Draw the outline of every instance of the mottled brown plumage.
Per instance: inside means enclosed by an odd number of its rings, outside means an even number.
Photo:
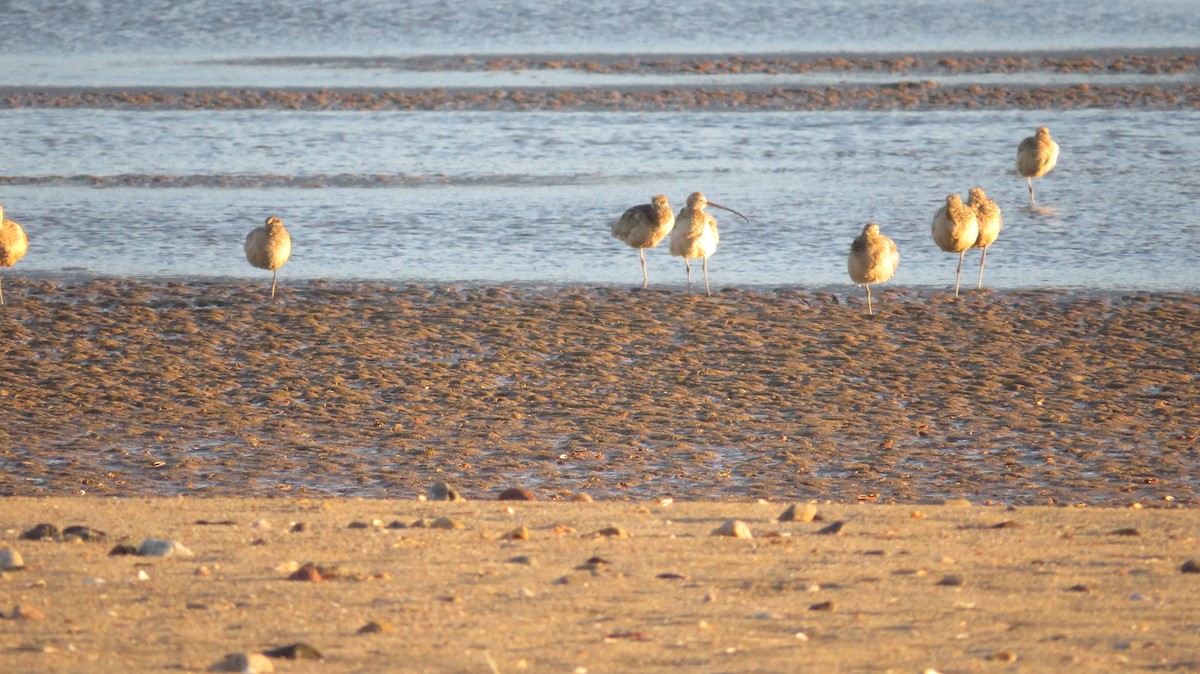
[[[881,233],[877,224],[870,222],[852,242],[848,262],[849,275],[856,284],[864,285],[867,293],[869,314],[873,314],[870,284],[885,282],[893,276],[899,261],[898,250],[893,240]]]
[[[936,212],[931,225],[932,235],[938,246],[946,252],[957,252],[960,256],[956,273],[955,296],[958,296],[959,283],[964,252],[972,247],[978,239],[978,222],[974,210],[964,204],[958,194],[951,194],[946,197],[945,205]]]
[[[670,233],[675,222],[674,214],[666,196],[659,194],[654,196],[649,204],[641,204],[627,209],[611,228],[612,236],[639,250],[643,275],[643,289],[649,285],[644,254],[645,249],[654,247]]]
[[[28,241],[25,233],[21,225],[13,220],[4,218],[4,208],[0,205],[0,267],[11,267],[25,255],[28,247]],[[2,285],[0,285],[0,305],[4,304]]]
[[[273,274],[271,293],[271,298],[275,297],[277,270],[285,264],[290,257],[291,247],[290,237],[280,218],[273,216],[267,218],[263,226],[255,228],[247,235],[244,246],[246,258],[252,266],[263,269],[271,270]]]
[[[1039,127],[1034,136],[1025,138],[1019,145],[1017,154],[1016,165],[1018,172],[1027,179],[1031,207],[1035,203],[1034,190],[1032,183],[1033,178],[1044,176],[1055,167],[1059,153],[1059,145],[1051,137],[1047,127]]]
[[[978,236],[973,247],[982,249],[979,278],[977,288],[981,288],[987,249],[998,237],[1003,225],[1001,211],[997,204],[988,198],[981,187],[975,187],[970,190],[967,205],[975,212],[978,226]]]

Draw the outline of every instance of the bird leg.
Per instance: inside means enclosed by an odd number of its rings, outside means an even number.
[[[271,290],[271,296],[273,300],[275,298],[277,270],[273,270],[273,278]]]
[[[956,298],[958,297],[959,283],[961,274],[961,270],[963,259],[965,255],[965,250],[960,253],[960,257],[958,265],[956,272],[956,279],[955,290],[954,294]]]
[[[0,305],[3,305],[4,303],[2,289],[2,284],[0,284]],[[2,281],[2,277],[0,277],[0,281]]]
[[[1034,189],[1032,185],[1032,177],[1027,177],[1028,186],[1030,201],[1031,206],[1035,205]]]
[[[869,284],[864,284],[866,290],[868,301],[868,305],[869,315],[873,315],[873,311],[871,295]]]
[[[707,257],[702,258],[702,265],[707,297],[711,297],[711,291],[709,287],[709,282],[707,272]]]
[[[977,289],[981,289],[982,285],[982,280],[984,272],[984,267],[986,259],[986,253],[987,247],[985,246],[982,251],[982,255],[981,259],[979,279]]]
[[[685,257],[685,267],[687,271],[687,276],[688,288],[689,294],[691,291],[691,280],[690,263],[689,259]]]
[[[645,290],[648,286],[648,279],[646,263],[644,256],[644,249],[639,248],[639,254],[641,261],[641,265],[643,273],[643,287]]]

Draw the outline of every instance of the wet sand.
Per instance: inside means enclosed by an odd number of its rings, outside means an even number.
[[[0,510],[0,546],[19,550],[26,568],[0,573],[0,658],[7,672],[202,672],[229,653],[256,652],[302,643],[319,651],[324,661],[274,659],[276,671],[333,674],[356,672],[822,672],[1009,672],[1194,671],[1200,668],[1200,607],[1195,600],[1200,574],[1182,572],[1195,559],[1200,528],[1199,509],[820,505],[814,522],[776,522],[782,503],[511,503],[492,500],[461,503],[343,499],[107,499],[67,497],[5,499]],[[17,540],[37,523],[86,526],[108,533],[100,543]],[[153,537],[175,539],[195,555],[185,558],[108,555],[111,549]],[[710,533],[730,517],[744,521],[754,538],[713,537]],[[319,583],[287,580],[297,567],[310,562],[327,571]],[[387,528],[448,516],[463,529]],[[504,539],[523,526],[529,540]],[[597,533],[619,527],[626,539]],[[838,534],[818,533],[841,521]]]
[[[435,481],[448,480],[473,498],[519,483],[546,500],[583,492],[605,499],[743,500],[756,498],[915,503],[960,495],[981,503],[1113,505],[1198,502],[1197,436],[1200,431],[1200,298],[1185,294],[968,291],[957,302],[947,290],[877,288],[875,318],[866,315],[863,291],[721,290],[712,299],[675,289],[403,285],[281,281],[281,300],[269,302],[269,281],[29,280],[10,272],[3,277],[7,304],[0,313],[0,407],[0,494],[412,497]]]

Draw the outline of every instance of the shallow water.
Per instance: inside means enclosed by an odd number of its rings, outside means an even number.
[[[608,225],[625,208],[662,191],[678,209],[693,189],[750,217],[750,224],[717,209],[722,245],[709,264],[716,285],[846,285],[845,257],[849,243],[867,221],[877,222],[899,245],[902,262],[892,284],[933,287],[951,283],[956,259],[933,246],[928,224],[945,195],[981,184],[1003,209],[1006,227],[990,251],[985,283],[995,288],[1200,289],[1200,274],[1175,260],[1179,244],[1196,226],[1195,213],[1179,204],[1195,203],[1200,186],[1191,158],[1200,155],[1200,111],[1181,111],[757,112],[399,112],[127,111],[83,110],[9,110],[0,115],[0,132],[21,162],[8,164],[0,196],[10,217],[26,225],[32,246],[18,273],[44,277],[72,271],[121,276],[246,276],[249,272],[239,249],[245,233],[272,212],[283,217],[294,238],[293,257],[281,274],[285,278],[320,278],[541,283],[634,283],[640,275],[636,253],[608,235]],[[1029,209],[1025,181],[1013,172],[1016,140],[1047,123],[1063,148],[1059,167],[1036,183],[1039,208]],[[683,265],[662,246],[648,253],[652,283],[679,286],[685,280]],[[978,253],[970,253],[964,279],[977,277]]]

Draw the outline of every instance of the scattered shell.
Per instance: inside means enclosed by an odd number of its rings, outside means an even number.
[[[516,594],[517,598],[524,599],[529,599],[533,598],[537,596],[533,590],[526,587],[522,587],[517,590]]]
[[[15,570],[24,568],[24,561],[20,553],[15,549],[7,547],[0,550],[0,571],[7,570]]]
[[[729,519],[720,526],[713,530],[711,535],[716,536],[726,536],[744,539],[751,539],[753,536],[748,526],[740,520],[734,519]]]
[[[535,501],[536,497],[530,490],[520,487],[514,487],[503,490],[499,495],[498,500],[507,501]]]
[[[431,486],[426,493],[428,500],[433,501],[449,501],[453,502],[466,500],[457,490],[446,482],[438,482]]]
[[[168,557],[191,557],[195,555],[185,546],[177,541],[169,539],[157,539],[149,538],[144,540],[135,552],[139,556]]]
[[[322,574],[318,571],[316,567],[310,564],[306,564],[288,576],[288,580],[296,581],[315,582],[319,582],[323,579]]]
[[[24,620],[33,621],[45,619],[45,614],[38,608],[30,604],[23,603],[15,605],[9,617],[16,620]]]
[[[1015,662],[1018,658],[1016,654],[1009,651],[1000,651],[995,653],[991,654],[986,657],[988,661],[1008,663]]]
[[[233,653],[227,655],[209,668],[209,672],[239,672],[243,674],[263,674],[275,671],[273,664],[268,657],[260,653]]]
[[[817,505],[809,502],[804,504],[793,504],[778,516],[777,520],[781,522],[788,522],[792,521],[801,522],[809,522],[813,520],[817,514]]]
[[[251,526],[256,529],[262,529],[264,530],[273,528],[271,524],[268,520],[264,519],[258,519],[253,522]]]
[[[509,540],[520,540],[525,541],[530,539],[530,532],[528,528],[523,525],[509,532],[505,533],[502,537],[502,539]]]
[[[297,522],[290,525],[289,530],[292,533],[299,533],[311,530],[311,525],[305,522]]]
[[[295,660],[322,660],[323,656],[319,651],[310,645],[302,642],[299,642],[289,645],[269,650],[263,652],[263,654],[270,658],[275,658]]]
[[[397,631],[397,628],[389,622],[385,621],[370,621],[357,630],[358,634],[392,633]]]

